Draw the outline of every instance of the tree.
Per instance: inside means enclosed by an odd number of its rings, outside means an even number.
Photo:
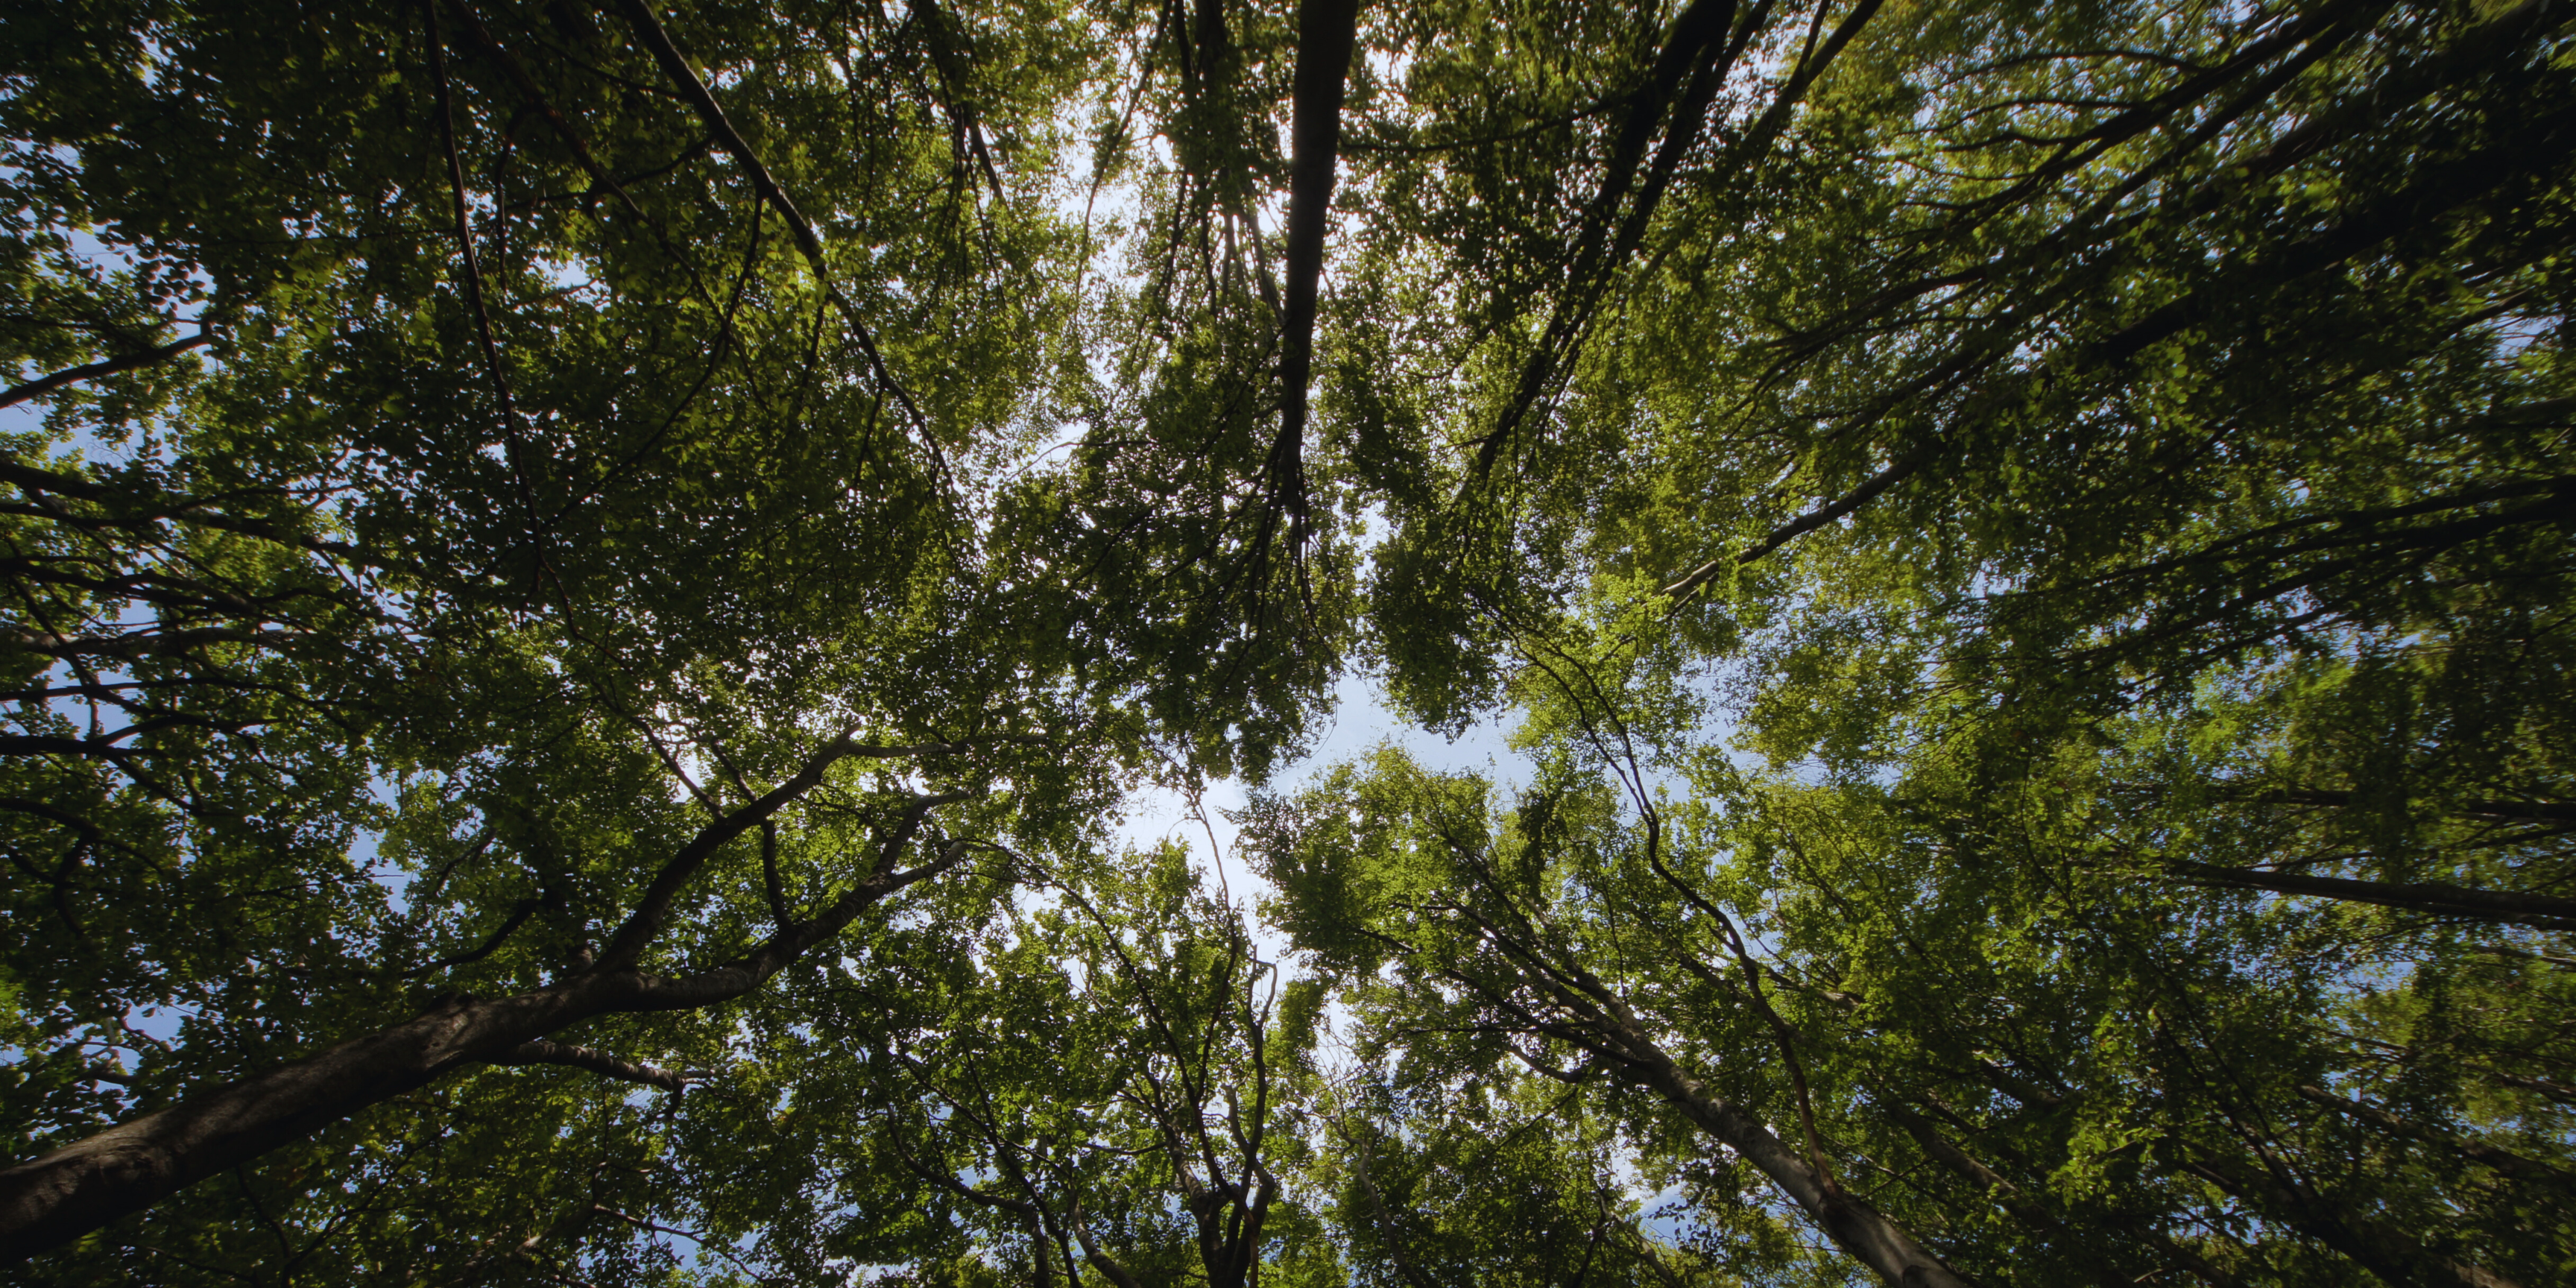
[[[2548,957],[2563,955],[2565,438],[2556,262],[2566,243],[2560,16],[2549,8],[1985,11],[1894,24],[1866,5],[1820,13],[1715,135],[1762,139],[1768,103],[1794,98],[1778,151],[1715,151],[1648,110],[1681,160],[1661,189],[1646,155],[1529,112],[1493,129],[1490,97],[1409,102],[1446,148],[1389,162],[1394,192],[1374,298],[1461,304],[1418,366],[1383,360],[1370,373],[1380,456],[1427,466],[1388,494],[1397,533],[1379,553],[1370,625],[1396,695],[1435,724],[1508,703],[1541,767],[1519,801],[1383,763],[1260,813],[1299,943],[1328,955],[1355,941],[1351,986],[1385,998],[1380,1034],[1492,1030],[1568,1077],[1591,1058],[1688,1118],[1706,1118],[1656,1057],[1766,1115],[1793,1164],[1841,1181],[1983,1282],[2167,1275],[2504,1283],[2563,1275],[2567,1244]],[[1513,245],[1533,276],[1488,293],[1412,272],[1395,226],[1428,207],[1452,218],[1453,245]],[[1596,215],[1553,193],[1515,202],[1501,177],[1600,168]],[[1589,231],[1629,211],[1627,254],[1586,258]]]
[[[1081,1283],[1087,1272],[1120,1287],[1185,1279],[1238,1288],[1266,1274],[1273,1282],[1339,1282],[1316,1221],[1286,1193],[1278,1170],[1298,1152],[1295,1033],[1280,1023],[1278,973],[1259,958],[1242,913],[1204,888],[1177,845],[1083,877],[1033,873],[1025,888],[1042,900],[999,921],[983,950],[929,954],[895,969],[941,975],[940,986],[852,991],[863,1003],[833,1017],[835,1034],[904,1076],[851,1088],[861,1103],[819,1110],[856,1128],[861,1138],[825,1147],[829,1158],[891,1157],[962,1210],[947,1222],[895,1207],[880,1219],[912,1236],[1013,1249],[992,1259],[1027,1267],[1034,1282]],[[945,1002],[917,1012],[886,1014],[879,999],[894,992]]]
[[[1486,1059],[1514,1058],[1559,1081],[1579,1083],[1605,1073],[1662,1099],[1686,1121],[1759,1171],[1844,1251],[1892,1283],[1969,1283],[1897,1220],[1837,1182],[1811,1134],[1804,1156],[1733,1097],[1677,1058],[1664,1018],[1642,1015],[1636,989],[1619,987],[1595,970],[1639,964],[1637,951],[1607,927],[1586,936],[1568,926],[1556,900],[1567,873],[1550,871],[1551,827],[1574,833],[1581,802],[1541,797],[1518,823],[1520,854],[1497,844],[1486,824],[1479,784],[1429,781],[1399,759],[1383,765],[1381,781],[1327,781],[1294,812],[1275,804],[1256,811],[1256,842],[1285,897],[1284,920],[1331,970],[1368,981],[1392,966],[1390,1025],[1410,1034],[1490,1035]],[[1685,979],[1722,985],[1724,978],[1691,955],[1655,954],[1658,967],[1697,966]],[[1744,1034],[1701,1040],[1721,1052],[1742,1044]],[[1782,1055],[1796,1069],[1795,1048],[1783,1044]],[[1761,981],[1749,972],[1743,986],[1759,990]]]
[[[66,1275],[581,1280],[663,1272],[842,1280],[870,1265],[957,1278],[1583,1276],[1652,1281],[2546,1282],[2569,1271],[2563,971],[2569,922],[2567,214],[2576,91],[2557,5],[2009,6],[1930,12],[1860,0],[1809,3],[769,7],[435,1],[379,16],[111,3],[12,17],[1,43],[11,404],[33,408],[6,455],[16,689],[0,767],[14,1051],[0,1100],[29,1132],[7,1219],[157,1207],[46,1263]],[[1280,982],[1298,1017],[1346,1016],[1349,1065],[1269,1061],[1306,1028],[1252,1008],[1252,933],[1100,827],[1130,787],[1272,774],[1355,661],[1433,728],[1509,713],[1536,768],[1512,789],[1380,758],[1257,802],[1246,823],[1310,975]]]
[[[1062,327],[1070,297],[1041,270],[1073,235],[1031,189],[979,195],[963,165],[997,146],[1054,147],[1043,126],[1088,56],[1080,37],[1046,15],[1017,30],[1028,74],[969,105],[937,71],[943,31],[890,25],[841,50],[793,39],[824,16],[591,14],[445,4],[366,14],[150,5],[59,8],[10,21],[13,357],[51,372],[10,392],[47,410],[12,442],[12,885],[13,1111],[36,1151],[1,1180],[9,1250],[20,1257],[291,1145],[290,1176],[344,1149],[430,1150],[445,1129],[423,1092],[462,1069],[545,1062],[677,1091],[691,1059],[721,1062],[723,1026],[685,1018],[798,966],[905,886],[988,864],[993,844],[1062,845],[1114,794],[1143,732],[1114,713],[1140,672],[1058,587],[1013,582],[1034,551],[980,516],[970,483],[1048,430],[1020,409],[1058,375],[1028,335]],[[937,214],[881,213],[926,192]],[[137,1018],[177,1010],[178,1034]]]

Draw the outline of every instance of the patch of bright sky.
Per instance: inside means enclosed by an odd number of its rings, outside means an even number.
[[[1281,794],[1294,793],[1334,766],[1359,758],[1386,744],[1402,749],[1425,767],[1446,772],[1477,772],[1505,785],[1525,782],[1527,761],[1507,745],[1512,726],[1499,719],[1471,726],[1455,740],[1420,729],[1386,706],[1370,677],[1349,673],[1335,686],[1336,711],[1323,722],[1321,733],[1307,755],[1274,774],[1266,790]],[[1120,842],[1141,849],[1176,840],[1188,847],[1194,864],[1241,903],[1255,903],[1270,887],[1235,854],[1236,828],[1226,814],[1241,809],[1247,800],[1247,786],[1239,781],[1213,782],[1202,796],[1204,824],[1183,792],[1154,788],[1139,793],[1114,832]],[[1255,931],[1264,951],[1276,959],[1285,951],[1285,942],[1255,920]]]

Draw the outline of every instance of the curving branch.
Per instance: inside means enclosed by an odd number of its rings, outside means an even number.
[[[604,971],[629,967],[662,929],[672,901],[700,867],[726,843],[759,826],[820,783],[831,766],[847,758],[900,759],[959,754],[979,746],[997,744],[1050,745],[1041,735],[1004,735],[945,743],[887,746],[852,743],[845,732],[811,755],[796,775],[734,811],[710,823],[666,863],[609,942],[594,969]],[[887,853],[891,856],[910,836],[928,809],[964,798],[960,793],[916,798]]]
[[[495,952],[535,914],[545,906],[541,899],[532,897],[519,900],[502,925],[479,946],[463,953],[440,958],[405,972],[405,977],[414,977],[479,961]]]
[[[1599,1059],[1610,1076],[1661,1097],[1697,1129],[1730,1149],[1760,1171],[1834,1243],[1892,1285],[1927,1288],[1971,1288],[1974,1283],[1917,1240],[1910,1230],[1855,1194],[1840,1190],[1757,1116],[1723,1097],[1681,1068],[1616,991],[1572,960],[1555,960],[1542,948],[1537,928],[1513,908],[1507,925],[1467,907],[1454,905],[1445,910],[1474,925],[1486,942],[1511,960],[1517,981],[1538,989],[1569,1019],[1555,1025],[1512,1003],[1502,988],[1458,971],[1441,972],[1535,1030],[1560,1039]]]
[[[879,384],[901,404],[917,428],[927,428],[927,418],[887,364],[853,304],[833,279],[819,235],[741,134],[734,127],[690,63],[643,0],[616,0],[616,7],[684,101],[699,116],[717,143],[741,165],[758,195],[781,214],[825,294],[850,329]]]

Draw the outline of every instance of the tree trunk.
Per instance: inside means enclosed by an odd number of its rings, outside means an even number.
[[[348,1041],[311,1057],[117,1125],[39,1158],[0,1170],[0,1262],[16,1262],[143,1209],[199,1179],[225,1171],[383,1101],[420,1088],[459,1066],[501,1054],[583,1019],[619,1008],[643,992],[638,976],[585,977],[557,986],[501,999],[441,1006],[400,1024]]]
[[[1648,1046],[1634,1067],[1636,1079],[1677,1107],[1694,1124],[1759,1168],[1839,1246],[1895,1288],[1974,1288],[1974,1283],[1917,1242],[1907,1230],[1856,1196],[1828,1188],[1816,1170],[1759,1120],[1715,1097],[1659,1051]]]
[[[2360,902],[2446,916],[2525,925],[2552,930],[2576,930],[2576,900],[2547,895],[2482,890],[2439,883],[2396,883],[2313,876],[2254,869],[2175,862],[2168,865],[2178,878],[2191,883]]]
[[[1302,535],[1306,512],[1301,443],[1308,414],[1313,340],[1331,196],[1337,175],[1340,117],[1355,39],[1358,0],[1305,0],[1299,7],[1292,121],[1293,162],[1285,231],[1287,266],[1280,370],[1283,389],[1281,423],[1268,466],[1273,507],[1283,507]]]

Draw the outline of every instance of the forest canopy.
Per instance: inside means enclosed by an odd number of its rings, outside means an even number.
[[[1564,1286],[2549,1285],[2576,1277],[2576,10],[2552,1],[1890,4],[1880,0],[1170,0],[417,0],[379,6],[55,0],[0,12],[0,1260],[0,1277],[36,1284]],[[1310,753],[1353,684],[1421,731],[1509,738],[1512,761],[1473,773],[1384,746],[1320,765]],[[1185,800],[1233,866],[1120,829],[1151,800]]]

